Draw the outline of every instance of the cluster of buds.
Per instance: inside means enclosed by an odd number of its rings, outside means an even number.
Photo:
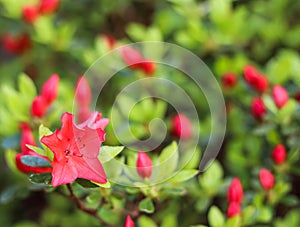
[[[33,101],[31,107],[31,115],[34,117],[40,118],[44,116],[49,107],[54,101],[57,98],[59,81],[59,76],[56,74],[54,74],[43,84],[42,89],[40,95],[36,96]]]
[[[21,54],[27,51],[31,46],[31,41],[29,35],[25,33],[23,33],[17,36],[13,36],[13,35],[6,33],[2,38],[2,45],[4,49],[7,53],[14,54]]]
[[[40,2],[36,5],[27,5],[23,6],[22,12],[22,16],[25,22],[32,24],[42,15],[46,15],[54,13],[57,9],[59,5],[60,0],[40,0]]]

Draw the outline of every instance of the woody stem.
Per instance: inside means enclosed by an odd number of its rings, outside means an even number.
[[[91,209],[84,206],[84,205],[79,198],[75,195],[73,190],[71,184],[68,184],[66,185],[68,190],[70,194],[70,198],[74,201],[77,207],[84,212],[94,217],[99,220],[100,223],[105,224],[105,223],[97,214],[97,210],[95,209]]]

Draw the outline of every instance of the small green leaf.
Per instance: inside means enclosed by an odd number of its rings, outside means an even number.
[[[45,184],[49,185],[51,183],[52,177],[50,173],[43,173],[41,174],[32,174],[29,176],[29,180],[33,183],[40,184]]]
[[[46,155],[46,153],[42,148],[34,146],[27,144],[26,143],[26,147],[32,150],[41,155]]]
[[[228,227],[241,227],[242,225],[241,221],[242,223],[241,216],[239,215],[235,215],[237,216],[234,216],[228,219],[225,226]]]
[[[99,186],[100,187],[106,188],[110,188],[111,186],[110,182],[107,180],[108,181],[104,184],[101,184],[97,182],[91,181],[93,183]]]
[[[223,215],[219,208],[215,206],[212,206],[209,211],[208,215],[208,219],[210,226],[215,227],[223,227],[224,225],[225,220]]]
[[[123,146],[101,146],[100,151],[98,158],[102,164],[109,161],[119,154],[124,148]]]
[[[178,151],[178,147],[176,142],[175,141],[170,144],[170,145],[165,148],[164,148],[162,152],[158,158],[159,166],[160,179],[164,177],[168,177],[173,175],[172,174],[175,170],[178,164],[178,155],[179,157]]]
[[[45,127],[42,123],[39,127],[39,138],[40,140],[43,136],[47,136],[52,134],[52,132],[49,128]]]
[[[198,170],[183,170],[179,172],[175,175],[175,176],[168,180],[168,182],[172,183],[176,183],[181,182],[188,180],[198,174]]]
[[[101,218],[106,222],[112,224],[117,224],[120,218],[120,215],[115,211],[111,209],[109,205],[104,205],[104,207],[103,205],[98,213]]]
[[[28,99],[32,100],[37,94],[36,88],[32,80],[24,73],[23,73],[19,75],[18,83],[19,89],[22,95],[27,97]]]
[[[152,201],[150,198],[146,198],[142,200],[139,204],[139,210],[146,213],[153,213],[155,209]]]
[[[18,189],[17,185],[13,185],[15,186],[12,186],[4,190],[0,195],[0,202],[1,204],[5,204],[13,200],[15,197],[17,193]]]
[[[138,220],[138,226],[141,227],[157,227],[157,224],[150,218],[144,215],[142,216],[140,216]]]
[[[36,167],[51,167],[50,163],[46,159],[35,156],[27,155],[25,155],[21,157],[21,161],[24,165]]]

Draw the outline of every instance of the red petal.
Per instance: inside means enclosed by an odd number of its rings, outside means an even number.
[[[78,173],[75,165],[77,164],[73,162],[71,158],[65,160],[65,162],[61,161],[59,161],[59,162],[55,160],[52,164],[53,168],[52,175],[52,186],[55,187],[60,185],[74,182],[78,176]]]

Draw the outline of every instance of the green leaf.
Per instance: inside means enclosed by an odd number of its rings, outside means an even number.
[[[177,220],[177,216],[174,214],[170,213],[166,215],[166,217],[165,215],[161,224],[161,227],[177,227],[178,225],[177,226],[178,221]]]
[[[33,183],[40,184],[45,184],[49,185],[51,183],[52,177],[50,173],[43,173],[41,174],[32,174],[29,176],[29,180]]]
[[[240,227],[242,226],[242,222],[241,217],[240,215],[235,215],[237,216],[234,216],[228,219],[226,223],[226,227]]]
[[[43,136],[47,136],[52,134],[53,133],[50,129],[46,127],[42,124],[39,126],[39,138],[40,140]]]
[[[208,219],[210,226],[215,227],[223,227],[224,225],[225,220],[223,215],[219,208],[215,206],[212,206],[209,211],[208,215]]]
[[[44,155],[45,157],[46,153],[42,148],[34,146],[27,144],[26,143],[26,147],[32,150],[41,155]]]
[[[50,162],[43,158],[38,157],[29,155],[25,155],[21,157],[21,161],[24,165],[36,167],[51,167]]]
[[[123,146],[101,146],[100,150],[100,154],[99,154],[98,158],[102,164],[109,161],[119,154],[124,148]]]
[[[183,170],[177,173],[175,176],[168,180],[168,182],[172,183],[176,183],[181,182],[188,180],[198,174],[198,170],[191,170],[185,169],[187,170]]]
[[[5,140],[3,140],[1,145],[3,149],[13,149],[18,147],[19,146],[21,137],[20,134],[14,134],[16,135],[9,136],[5,138],[3,139]]]
[[[218,191],[220,185],[222,184],[223,172],[222,166],[220,164],[216,159],[211,165],[203,174],[199,176],[199,181],[204,190],[209,194],[212,195]]]
[[[117,224],[119,222],[120,216],[117,212],[111,209],[109,205],[104,205],[104,207],[103,205],[98,213],[101,218],[106,222],[112,224]]]
[[[272,211],[271,212],[270,208],[266,207],[262,207],[257,211],[259,211],[257,220],[261,222],[267,223],[272,220],[273,216]]]
[[[146,198],[142,200],[139,204],[139,210],[146,213],[153,213],[155,209],[152,201],[150,198]]]
[[[171,174],[175,171],[178,164],[178,160],[179,156],[177,143],[174,140],[170,145],[163,149],[163,150],[159,157],[158,156],[159,170],[160,175],[158,178],[160,179],[164,177],[168,177],[173,175]]]
[[[99,186],[93,183],[89,180],[84,179],[80,178],[78,178],[77,180],[76,178],[76,183],[80,184],[82,187],[87,188],[94,188],[99,187]]]
[[[0,202],[1,204],[5,204],[13,200],[16,196],[18,189],[19,189],[17,185],[13,185],[15,186],[12,186],[4,190],[0,195]]]
[[[32,80],[24,73],[23,73],[19,75],[18,84],[19,90],[22,95],[28,97],[29,100],[33,100],[33,99],[37,94],[36,88]]]
[[[138,226],[141,227],[157,227],[157,224],[150,218],[144,215],[142,216],[140,216],[138,220]]]

